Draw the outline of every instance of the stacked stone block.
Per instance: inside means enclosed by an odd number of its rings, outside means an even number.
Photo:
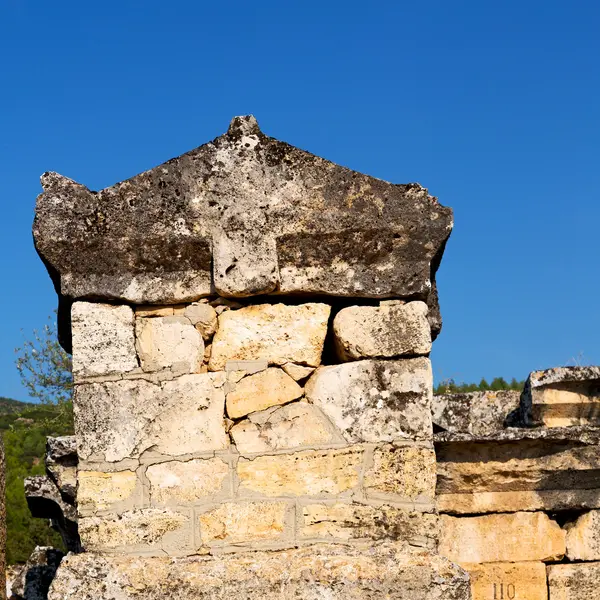
[[[344,308],[334,317],[332,332],[336,348],[354,346],[356,359],[335,365],[320,365],[332,307],[326,303],[221,305],[221,298],[161,309],[76,302],[72,310],[76,425],[78,441],[78,496],[79,530],[85,550],[179,556],[253,549],[280,549],[321,542],[357,543],[384,538],[434,550],[437,542],[437,518],[434,513],[435,467],[431,420],[432,375],[429,358],[414,355],[429,353],[431,343],[425,303]],[[340,360],[350,360],[347,351],[339,352]],[[378,347],[377,336],[386,342]],[[361,343],[371,337],[371,346]]]
[[[434,422],[441,431],[435,437],[438,466],[437,503],[441,516],[440,553],[464,567],[471,574],[473,600],[521,599],[529,600],[593,600],[600,597],[600,516],[600,420],[598,388],[600,369],[593,367],[573,367],[531,373],[517,406],[513,394],[489,392],[434,398]],[[474,420],[475,415],[487,417]]]

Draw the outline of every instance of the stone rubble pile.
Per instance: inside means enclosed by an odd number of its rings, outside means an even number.
[[[44,174],[34,227],[35,241],[59,293],[61,340],[73,355],[78,533],[85,552],[65,556],[50,589],[49,599],[92,598],[96,600],[213,599],[309,599],[469,600],[468,573],[438,553],[439,521],[435,506],[436,464],[433,442],[431,345],[441,326],[434,278],[452,225],[452,213],[417,184],[393,185],[346,169],[263,135],[252,117],[234,119],[226,135],[152,170],[97,193],[56,174]],[[50,464],[52,481],[62,492],[70,476],[58,470]]]
[[[441,516],[440,553],[463,567],[471,574],[473,600],[600,600],[600,367],[563,367],[531,373],[519,401],[513,392],[488,392],[434,397],[433,419],[438,433],[434,436],[437,459],[437,506]]]

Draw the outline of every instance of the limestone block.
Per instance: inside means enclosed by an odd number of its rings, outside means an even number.
[[[431,362],[425,357],[405,360],[367,360],[333,366],[322,367],[316,370],[306,384],[305,393],[308,400],[322,409],[349,442],[388,442],[400,439],[432,439],[431,409],[432,388],[433,384]]]
[[[196,372],[201,364],[204,354],[204,343],[200,334],[187,318],[179,316],[172,317],[142,318],[136,319],[136,347],[142,368],[146,372],[158,371],[164,369],[171,369],[178,374]]]
[[[80,470],[78,474],[77,505],[79,516],[92,515],[98,511],[121,511],[134,508],[141,503],[141,486],[135,472],[130,470],[111,472],[104,472]]]
[[[552,520],[544,513],[531,513],[522,512],[510,514],[499,514],[471,517],[453,517],[441,515],[441,532],[439,550],[440,554],[459,564],[474,563],[504,562],[547,561],[561,560],[566,552],[565,533],[556,522]]]
[[[583,428],[541,429],[511,429],[488,436],[440,433],[434,437],[438,463],[437,500],[439,512],[467,514],[540,510],[553,511],[593,508],[600,508],[600,473],[598,466],[600,459],[600,436],[597,430]]]
[[[321,503],[302,506],[302,526],[299,534],[304,538],[312,540],[336,540],[340,541],[359,540],[380,540],[387,539],[404,541],[414,546],[435,548],[439,534],[438,519],[437,515],[400,509],[385,505],[376,507],[357,503],[344,503],[326,504]]]
[[[600,560],[600,511],[594,510],[581,516],[567,527],[567,535],[566,539],[567,549],[567,557],[572,561],[596,561]]]
[[[225,395],[222,388],[225,382],[225,373],[186,375],[158,384],[142,380],[127,380],[103,383],[85,384],[76,387],[74,403],[75,425],[80,459],[87,460],[92,458],[114,462],[130,457],[134,458],[151,448],[160,453],[173,456],[185,454],[223,449],[229,446],[223,420]]]
[[[258,373],[245,377],[235,385],[234,389],[227,394],[226,399],[227,416],[232,419],[237,419],[245,416],[250,413],[263,410],[276,405],[282,405],[297,399],[303,395],[303,390],[292,378],[279,368],[269,368]]]
[[[285,406],[272,408],[264,411],[252,413],[245,419],[234,425],[229,432],[240,454],[268,452],[275,450],[290,449],[303,446],[311,446],[344,443],[344,439],[341,435],[317,407],[305,402],[295,402]]]
[[[237,468],[240,494],[256,494],[264,496],[311,496],[349,494],[359,486],[359,472],[363,459],[364,450],[360,447],[352,447],[347,449],[324,451],[305,451],[288,454],[261,456],[252,459],[240,458]]]
[[[174,316],[174,306],[137,306],[135,309],[135,313],[136,317],[159,317]]]
[[[415,301],[404,304],[382,302],[380,306],[353,306],[342,309],[334,319],[333,328],[336,350],[339,358],[344,361],[355,360],[366,358],[390,358],[408,355],[417,356],[429,354],[431,350],[431,329],[427,318],[428,308],[426,302]]]
[[[320,364],[330,310],[330,306],[325,304],[308,303],[299,305],[267,304],[249,306],[235,311],[226,311],[219,316],[219,328],[213,339],[212,350],[209,368],[213,371],[223,370],[229,360],[254,360],[265,359],[272,365],[280,365],[291,362],[314,367]]]
[[[54,437],[47,437],[45,461],[47,475],[54,481],[64,499],[75,505],[77,492],[77,468],[78,460],[76,442],[75,436],[66,436]]]
[[[49,588],[64,555],[62,552],[53,548],[36,546],[24,565],[15,565],[17,569],[16,575],[9,589],[11,593],[10,600],[46,600]],[[6,598],[0,589],[0,598]]]
[[[393,501],[408,501],[417,504],[430,504],[434,502],[436,479],[436,462],[434,450],[430,447],[406,446],[385,446],[374,450],[372,461],[366,470],[364,476],[364,489],[368,498],[378,498]]]
[[[569,564],[551,565],[547,567],[548,582],[549,590],[549,600],[600,600],[600,561],[580,564]]]
[[[71,320],[73,347],[73,375],[76,381],[88,377],[126,373],[138,367],[134,343],[134,318],[132,309],[128,306],[81,302],[74,302],[71,311]]]
[[[167,552],[171,555],[189,554],[191,550],[191,526],[189,514],[162,509],[142,509],[123,513],[116,518],[108,517],[87,517],[79,520],[79,529],[82,543],[86,551],[148,551],[155,550]]]
[[[434,426],[441,430],[456,433],[468,433],[480,436],[490,435],[503,430],[508,416],[519,407],[520,391],[505,390],[507,391],[485,391],[466,393],[435,395],[432,402],[432,417]]]
[[[213,336],[218,326],[217,313],[214,308],[207,303],[200,303],[196,302],[186,307],[184,311],[184,316],[188,318],[191,322],[201,334],[204,341],[209,341]]]
[[[153,506],[170,505],[179,505],[196,502],[200,500],[218,496],[226,497],[231,494],[228,464],[219,458],[205,460],[169,461],[149,466],[146,471],[146,476],[149,482],[150,501]]]
[[[470,600],[470,584],[466,572],[446,559],[424,550],[408,551],[403,543],[382,543],[367,550],[344,545],[322,544],[274,552],[245,552],[216,556],[195,556],[174,560],[169,557],[140,557],[117,555],[110,556],[90,553],[68,555],[64,560],[52,585],[48,600],[59,600],[85,598],[97,600],[162,600],[175,597],[179,600],[384,600]]]
[[[548,427],[565,427],[583,425],[600,425],[600,366],[588,367],[561,367],[540,371],[532,372],[526,382],[521,402],[521,410],[525,423],[540,425]]]
[[[471,577],[472,600],[548,600],[548,590],[546,572],[546,565],[542,562],[523,562],[519,563],[491,563],[462,565]]]
[[[222,504],[214,509],[203,513],[199,517],[201,543],[206,546],[218,545],[239,544],[261,541],[276,541],[283,538],[286,530],[286,520],[290,522],[288,528],[290,536],[292,529],[292,514],[293,505],[284,501],[272,502],[258,501],[260,502],[233,502]]]
[[[315,368],[313,367],[308,367],[289,362],[282,365],[282,369],[296,381],[301,381],[307,378],[314,372]]]

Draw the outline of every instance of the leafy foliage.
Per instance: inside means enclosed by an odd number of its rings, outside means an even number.
[[[0,431],[4,440],[6,459],[7,563],[12,564],[26,561],[36,545],[48,545],[62,549],[62,541],[59,535],[50,528],[45,520],[32,517],[25,498],[24,481],[26,477],[45,474],[44,456],[47,436],[68,435],[73,433],[72,406],[70,402],[66,402],[61,405],[35,406],[29,407],[20,413],[0,414]]]
[[[485,391],[489,390],[493,391],[510,390],[522,391],[525,381],[517,381],[514,377],[509,383],[502,377],[493,378],[492,383],[488,383],[486,379],[482,378],[479,384],[473,383],[458,383],[453,379],[448,379],[441,382],[435,387],[434,394],[464,393],[478,391]]]
[[[56,326],[56,322],[51,316],[48,323],[41,330],[33,330],[33,339],[26,339],[23,345],[15,350],[17,355],[16,364],[23,385],[28,391],[30,396],[45,404],[61,404],[71,401],[73,387],[71,358],[58,343]]]

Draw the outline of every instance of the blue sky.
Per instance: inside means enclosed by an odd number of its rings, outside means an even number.
[[[483,376],[525,377],[530,370],[570,363],[600,363],[600,295],[598,225],[600,218],[600,3],[546,0],[382,2],[324,1],[283,2],[113,1],[96,2],[1,0],[0,11],[0,311],[0,394],[26,400],[14,366],[14,347],[21,343],[22,333],[42,326],[56,304],[53,288],[33,248],[30,230],[40,173],[53,169],[94,189],[105,187],[189,150],[224,132],[232,115],[254,113],[264,132],[351,168],[397,183],[418,181],[455,210],[455,227],[438,275],[445,326],[432,354],[437,379],[477,380]]]

